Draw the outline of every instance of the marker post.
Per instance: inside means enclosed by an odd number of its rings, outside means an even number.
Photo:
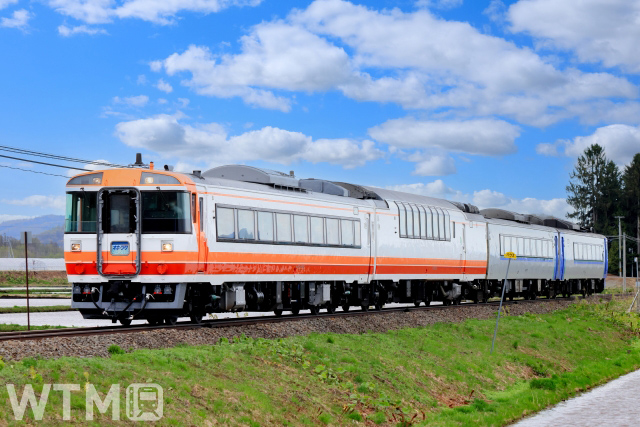
[[[503,256],[509,260],[507,266],[505,278],[503,284],[502,292],[499,309],[495,327],[491,350],[490,354],[494,353],[493,352],[497,333],[499,323],[502,306],[504,299],[505,291],[507,284],[508,274],[511,260],[517,258],[515,253],[512,252],[508,252]]]

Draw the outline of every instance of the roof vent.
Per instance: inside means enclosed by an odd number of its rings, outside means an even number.
[[[201,171],[202,170],[193,170],[192,174],[198,178],[200,179],[204,179],[203,178]]]
[[[283,187],[299,189],[299,180],[294,176],[272,170],[243,165],[227,165],[218,167],[205,171],[202,175],[207,178],[221,178],[230,180],[255,183],[268,185],[276,187]]]
[[[300,187],[309,191],[345,197],[349,197],[349,191],[343,187],[332,182],[324,180],[310,178],[312,179],[303,179],[299,181]]]
[[[517,213],[500,209],[491,208],[481,210],[480,213],[487,218],[498,219],[513,221],[524,223],[529,223],[529,220],[527,219],[527,215],[524,215]]]

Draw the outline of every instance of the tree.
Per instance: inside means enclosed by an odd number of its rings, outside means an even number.
[[[626,167],[622,178],[624,185],[624,200],[626,221],[632,231],[635,227],[636,232],[636,236],[640,241],[640,153],[634,155],[634,157],[631,163]]]
[[[574,208],[574,212],[568,215],[571,218],[577,219],[582,227],[602,233],[609,231],[615,226],[613,217],[619,208],[621,192],[621,180],[619,170],[615,163],[607,159],[603,148],[597,144],[593,144],[585,150],[584,154],[579,157],[575,169],[570,175],[571,183],[566,187],[568,194],[567,202]]]

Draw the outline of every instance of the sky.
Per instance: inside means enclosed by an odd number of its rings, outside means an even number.
[[[388,0],[372,1],[320,0],[0,0],[0,144],[94,161],[130,164],[141,151],[144,161],[172,165],[179,171],[203,170],[225,164],[242,164],[294,172],[300,178],[312,177],[382,187],[519,212],[564,216],[571,211],[565,189],[578,156],[593,142],[604,146],[607,156],[623,168],[640,149],[640,1],[630,0]],[[65,170],[0,157],[0,220],[64,213],[64,178],[30,172],[73,175]]]

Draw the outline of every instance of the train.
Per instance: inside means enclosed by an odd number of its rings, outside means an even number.
[[[448,306],[466,301],[483,302],[503,292],[509,298],[523,297],[527,299],[597,293],[604,289],[608,262],[606,237],[583,229],[569,221],[549,216],[521,214],[499,209],[479,209],[474,205],[379,188],[321,179],[303,179],[287,173],[243,165],[230,165],[189,173],[175,172],[170,165],[155,169],[153,162],[143,164],[140,154],[130,167],[91,171],[74,176],[67,182],[64,245],[66,271],[72,287],[72,306],[86,318],[103,318],[129,325],[133,319],[145,319],[150,325],[173,324],[182,316],[197,324],[209,313],[251,311],[296,314],[305,309],[316,315],[320,310],[381,309],[387,303],[430,304],[436,300]],[[518,257],[511,261],[506,282],[509,251]]]

